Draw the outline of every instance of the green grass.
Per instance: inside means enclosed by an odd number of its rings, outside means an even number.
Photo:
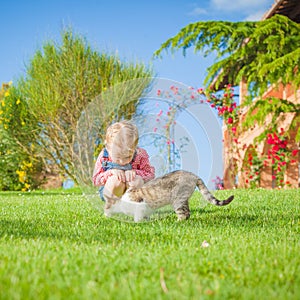
[[[123,299],[289,299],[300,299],[300,190],[248,190],[220,191],[216,194],[222,199],[234,192],[235,200],[227,207],[217,207],[210,205],[199,207],[198,200],[199,194],[195,193],[192,200],[192,215],[188,221],[178,222],[173,214],[156,221],[138,224],[121,222],[106,218],[75,190],[70,193],[60,191],[23,193],[0,193],[0,299]],[[205,248],[201,246],[204,239],[209,243],[209,247]]]

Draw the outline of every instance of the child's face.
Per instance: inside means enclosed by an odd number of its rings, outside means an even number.
[[[121,165],[125,165],[131,162],[133,158],[135,150],[127,150],[121,149],[118,147],[107,147],[107,149],[111,158],[113,162],[118,164]]]

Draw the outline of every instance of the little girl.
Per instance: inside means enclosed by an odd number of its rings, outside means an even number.
[[[145,182],[155,178],[155,171],[154,167],[150,165],[148,153],[144,149],[137,147],[139,137],[137,127],[129,121],[125,120],[120,122],[115,123],[108,127],[105,140],[105,148],[100,152],[95,165],[93,176],[93,184],[96,186],[100,186],[100,197],[107,203],[113,203],[123,195],[128,187],[141,187]]]

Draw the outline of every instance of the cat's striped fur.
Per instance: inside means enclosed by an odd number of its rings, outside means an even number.
[[[140,188],[129,188],[123,196],[123,199],[138,202],[146,202],[150,208],[155,209],[171,204],[179,220],[184,220],[190,217],[189,199],[197,186],[204,198],[204,199],[217,206],[223,206],[228,204],[233,200],[234,196],[230,196],[228,199],[221,201],[214,197],[207,188],[201,178],[190,172],[179,170],[167,174],[161,177],[152,180],[146,183]]]

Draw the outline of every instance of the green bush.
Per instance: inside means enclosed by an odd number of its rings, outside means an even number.
[[[1,105],[0,114],[0,190],[20,190],[24,191],[38,187],[42,179],[38,174],[41,170],[41,160],[37,157],[35,142],[32,138],[32,132],[37,130],[37,123],[32,117],[27,107],[26,103],[16,89],[7,84],[3,84],[0,96]]]
[[[58,168],[63,176],[66,175],[76,180],[74,176],[74,143],[78,120],[86,106],[103,92],[120,83],[136,79],[145,79],[139,81],[130,92],[131,101],[125,103],[121,100],[125,90],[120,90],[118,95],[114,99],[104,97],[100,99],[101,113],[99,131],[100,140],[110,122],[125,118],[130,118],[136,109],[136,104],[143,91],[150,82],[151,72],[144,64],[122,62],[118,56],[94,51],[83,38],[67,30],[62,33],[62,41],[59,45],[52,41],[45,44],[42,50],[37,51],[27,67],[26,76],[19,81],[18,89],[26,99],[29,111],[38,122],[40,131],[35,131],[35,139],[39,147],[39,153],[48,165]]]

